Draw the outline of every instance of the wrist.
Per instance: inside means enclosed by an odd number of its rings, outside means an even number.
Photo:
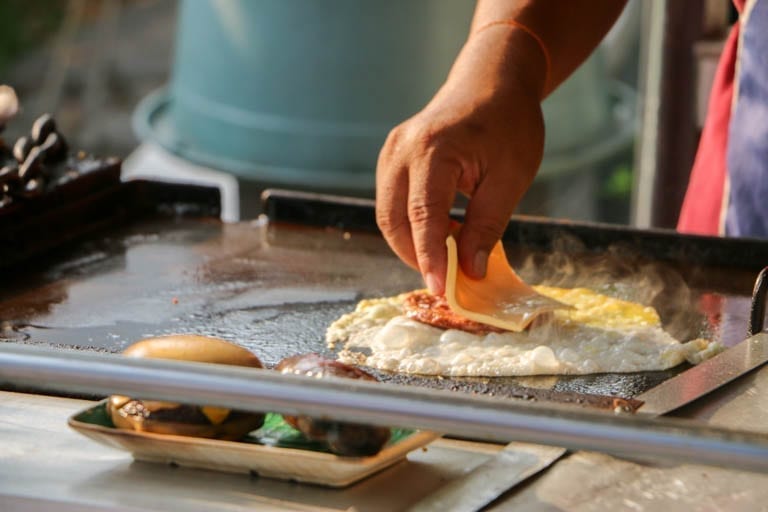
[[[482,30],[476,30],[471,33],[454,64],[444,87],[454,93],[473,95],[478,98],[508,94],[524,95],[540,103],[547,91],[547,59],[536,41],[522,29],[514,26],[494,25]]]
[[[543,89],[546,90],[551,79],[552,69],[552,61],[550,53],[547,46],[542,37],[537,34],[535,30],[515,19],[502,19],[489,22],[478,27],[474,26],[471,30],[470,37],[476,37],[483,32],[490,30],[499,30],[504,29],[511,32],[522,31],[537,44],[540,53],[544,60],[545,69],[545,73],[543,81]],[[522,52],[527,51],[521,48],[516,48]]]
[[[499,71],[507,79],[515,79],[523,84],[527,90],[540,101],[547,95],[551,71],[551,60],[547,49],[540,37],[526,27],[513,21],[502,20],[497,22],[492,22],[475,29],[471,32],[469,40],[475,40],[482,44],[498,48],[503,57]]]

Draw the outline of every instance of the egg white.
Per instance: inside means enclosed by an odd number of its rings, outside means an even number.
[[[342,316],[327,329],[326,340],[332,348],[341,345],[339,360],[399,373],[452,376],[517,376],[637,372],[669,369],[687,360],[695,364],[723,350],[720,344],[702,339],[681,343],[663,329],[658,315],[652,307],[612,298],[584,288],[568,289],[538,286],[536,291],[573,307],[567,310],[559,310],[522,332],[490,333],[486,335],[477,335],[458,330],[436,328],[407,318],[402,308],[404,295],[360,301],[354,312]]]

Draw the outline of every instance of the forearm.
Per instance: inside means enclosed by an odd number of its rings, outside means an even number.
[[[547,68],[541,49],[530,50],[539,44],[528,35],[524,36],[532,40],[523,48],[519,45],[507,44],[507,36],[502,33],[519,30],[512,26],[487,26],[495,22],[506,20],[514,20],[524,25],[540,37],[549,54],[551,61],[548,76],[536,73],[541,82],[542,97],[546,96],[568,77],[593,51],[617,19],[626,4],[626,0],[478,0],[470,32],[470,39],[480,30],[496,32],[501,44],[505,45],[510,52],[525,52],[527,55],[511,55],[513,60],[522,62],[534,70]]]
[[[541,100],[559,85],[591,53],[619,15],[625,2],[621,0],[479,0],[470,34],[442,87],[424,109],[391,131],[380,154],[377,166],[377,222],[389,244],[401,259],[420,271],[433,294],[443,293],[447,266],[445,240],[450,231],[449,213],[457,191],[470,197],[459,239],[459,261],[464,272],[474,278],[484,277],[488,255],[503,232],[518,201],[530,185],[541,162],[544,144],[544,130]]]

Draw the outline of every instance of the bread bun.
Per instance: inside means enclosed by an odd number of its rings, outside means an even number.
[[[234,440],[240,439],[263,424],[265,414],[238,411],[212,406],[200,406],[153,400],[140,400],[114,394],[107,402],[108,412],[115,426],[119,428],[146,432]],[[263,368],[261,361],[247,349],[221,339],[196,335],[171,335],[142,340],[131,345],[122,353],[129,357],[167,359]]]

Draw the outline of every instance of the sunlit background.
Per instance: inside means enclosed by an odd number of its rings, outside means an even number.
[[[240,216],[256,214],[258,190],[269,185],[371,197],[375,152],[387,130],[422,105],[441,82],[466,33],[474,2],[463,0],[425,0],[401,2],[258,0],[68,0],[7,0],[0,3],[0,82],[14,86],[22,101],[23,115],[6,130],[6,140],[23,134],[40,113],[51,112],[74,145],[99,154],[129,157],[128,174],[216,180],[216,173],[237,177],[240,193]],[[680,4],[633,0],[597,52],[544,104],[547,133],[545,158],[537,180],[519,208],[519,213],[637,225],[673,226],[706,104],[706,96],[723,35],[732,18],[728,0],[702,0]]]

